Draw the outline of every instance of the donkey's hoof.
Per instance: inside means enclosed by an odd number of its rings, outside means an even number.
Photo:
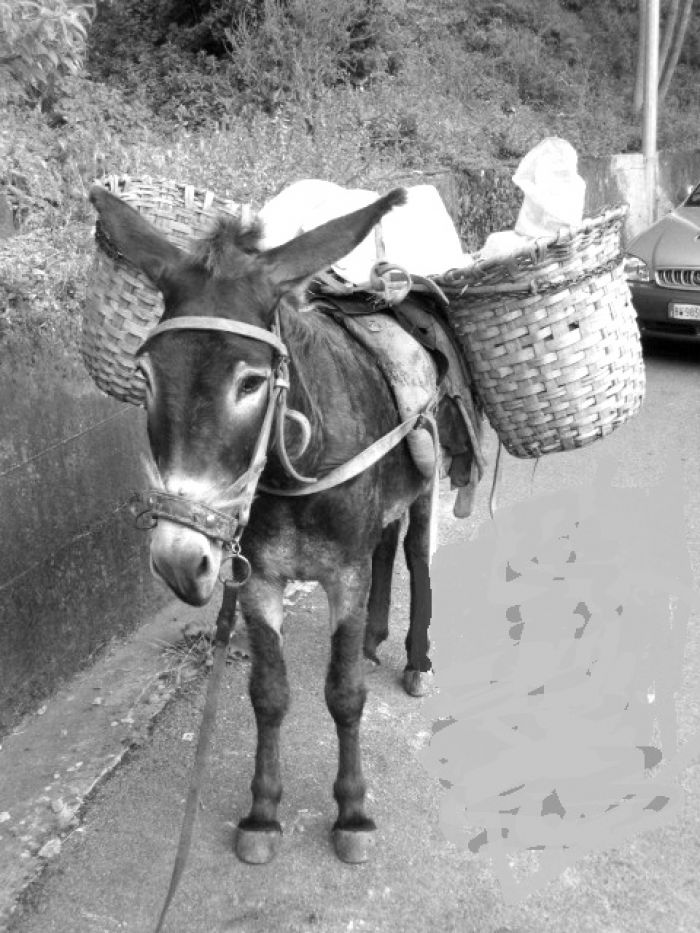
[[[234,846],[235,853],[240,860],[249,864],[266,864],[274,858],[279,848],[282,834],[281,828],[271,828],[257,829],[245,828],[238,825],[236,832]]]
[[[430,691],[433,681],[433,671],[422,672],[417,670],[407,669],[403,673],[402,681],[405,692],[412,697],[420,697],[424,696]]]
[[[374,829],[356,829],[356,830],[336,828],[332,832],[333,845],[338,858],[344,862],[351,864],[360,864],[368,861],[371,850],[375,843]]]

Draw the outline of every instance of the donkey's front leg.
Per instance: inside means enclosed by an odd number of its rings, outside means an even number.
[[[369,848],[373,841],[374,822],[365,815],[364,805],[366,788],[362,772],[359,733],[366,692],[364,680],[363,644],[367,602],[371,578],[371,561],[341,568],[331,583],[325,586],[329,601],[332,637],[331,642],[331,654],[325,688],[326,703],[336,725],[339,745],[339,766],[334,788],[334,796],[338,805],[338,817],[333,828],[333,841],[337,856],[345,862],[356,863],[367,861]]]
[[[269,582],[254,576],[241,591],[241,602],[249,638],[252,661],[249,690],[257,725],[257,747],[254,777],[251,786],[253,802],[249,815],[238,823],[235,842],[235,852],[242,861],[253,864],[262,864],[270,861],[278,849],[282,831],[276,814],[282,793],[279,760],[279,739],[280,727],[289,704],[289,690],[285,665],[282,653],[283,581]]]

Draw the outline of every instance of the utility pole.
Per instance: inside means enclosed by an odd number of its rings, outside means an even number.
[[[656,220],[657,210],[657,168],[658,164],[657,143],[659,60],[660,18],[660,0],[646,0],[646,25],[643,126],[642,131],[642,147],[644,163],[645,187],[648,223],[652,223]]]

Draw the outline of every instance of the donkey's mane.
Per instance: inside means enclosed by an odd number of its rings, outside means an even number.
[[[213,276],[231,275],[232,269],[238,274],[250,271],[255,265],[255,261],[261,250],[260,246],[263,229],[262,223],[257,217],[251,221],[245,221],[239,217],[222,217],[218,217],[210,231],[195,243],[193,250],[193,256],[196,262],[201,265]]]

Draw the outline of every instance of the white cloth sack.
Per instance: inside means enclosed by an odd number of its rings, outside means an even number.
[[[381,221],[381,234],[385,255],[379,255],[374,231],[349,254],[338,261],[332,267],[342,278],[355,285],[367,284],[373,265],[380,259],[399,265],[411,274],[424,276],[441,274],[452,268],[464,266],[465,258],[457,232],[436,188],[430,185],[419,185],[407,189],[407,203],[390,211]],[[366,206],[379,196],[376,192],[360,189],[348,189],[328,181],[308,179],[291,184],[263,206],[258,215],[263,223],[263,248],[272,248],[327,221]]]

